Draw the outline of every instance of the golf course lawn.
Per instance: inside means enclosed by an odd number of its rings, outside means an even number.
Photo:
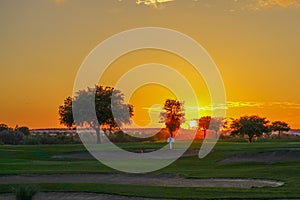
[[[201,160],[196,156],[182,157],[167,167],[152,173],[159,174],[175,174],[183,176],[187,178],[242,178],[276,180],[286,183],[280,187],[244,188],[220,188],[190,187],[165,187],[155,186],[127,185],[88,183],[42,183],[38,184],[41,191],[93,192],[131,196],[135,196],[161,198],[262,198],[300,198],[300,161],[261,163],[263,162],[248,162],[242,163],[236,162],[230,163],[222,163],[218,162],[233,155],[245,153],[271,152],[281,150],[300,150],[300,140],[292,139],[273,139],[275,140],[259,141],[251,144],[243,141],[225,140],[220,140],[209,155]],[[95,159],[52,158],[56,155],[79,153],[86,152],[84,145],[22,145],[16,146],[0,145],[0,175],[25,174],[74,174],[81,173],[85,174],[90,173],[122,173],[105,166]],[[135,151],[140,148],[149,149],[158,149],[166,143],[124,143],[118,145],[129,151]],[[1,183],[0,192],[3,193],[11,192],[11,188],[16,184],[9,184]],[[201,142],[194,142],[190,148],[197,149],[201,146]]]

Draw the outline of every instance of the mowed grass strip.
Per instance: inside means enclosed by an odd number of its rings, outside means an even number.
[[[264,163],[253,162],[251,163],[232,163],[220,164],[219,161],[235,154],[263,152],[286,149],[295,149],[300,148],[300,140],[286,140],[272,140],[257,142],[250,144],[242,141],[230,140],[225,141],[220,140],[211,153],[205,159],[200,159],[196,156],[180,158],[169,166],[153,173],[164,173],[178,174],[188,178],[251,178],[277,180],[285,182],[285,185],[277,188],[252,188],[248,189],[226,188],[179,188],[165,187],[101,184],[89,183],[39,184],[43,191],[64,191],[93,192],[133,196],[153,197],[162,198],[300,198],[300,162]],[[55,155],[76,153],[81,152],[87,152],[83,145],[44,145],[22,146],[12,146],[2,145],[0,148],[0,174],[4,175],[15,174],[49,174],[82,173],[120,173],[102,164],[94,159],[83,160],[77,159],[65,159],[51,158]],[[130,151],[134,151],[140,148],[157,149],[166,143],[128,143],[126,144],[118,144],[123,148]],[[0,187],[0,192],[11,192],[11,185],[2,183]],[[197,149],[201,146],[201,142],[194,142],[190,148]]]
[[[75,183],[44,183],[42,184],[34,184],[39,186],[41,192],[85,192],[100,193],[118,195],[127,196],[161,198],[188,199],[207,198],[275,198],[295,198],[299,197],[299,193],[297,188],[288,191],[285,187],[273,188],[252,188],[248,189],[230,188],[194,188],[184,187],[180,188],[174,187],[141,186],[133,185],[121,185],[103,184],[87,183],[83,184]],[[1,185],[0,190],[1,193],[7,193],[11,192],[11,188],[17,187],[17,184],[13,184],[11,185]]]

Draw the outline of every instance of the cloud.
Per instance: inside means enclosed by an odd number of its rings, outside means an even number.
[[[233,108],[250,107],[265,108],[269,108],[273,107],[274,108],[291,109],[300,109],[300,103],[288,102],[236,102],[230,101],[229,103],[228,101],[226,107],[229,108]]]
[[[158,104],[155,104],[150,107],[142,107],[142,109],[147,110],[149,112],[159,112],[159,113],[163,111],[163,106],[162,106]]]
[[[136,0],[136,2],[138,5],[143,4],[149,6],[151,6],[157,8],[162,8],[164,3],[175,1],[176,0]]]
[[[239,101],[227,101],[226,104],[221,105],[221,104],[213,106],[212,105],[202,106],[198,108],[196,107],[188,107],[187,110],[190,111],[202,111],[217,110],[235,108],[245,108],[250,107],[263,108],[272,108],[291,109],[300,109],[300,103],[288,102],[261,102]]]
[[[265,104],[264,103],[258,102],[238,102],[228,101],[226,107],[227,105],[227,108],[246,107],[261,107]]]
[[[259,6],[263,8],[268,7],[276,6],[285,7],[295,6],[296,7],[300,7],[300,1],[298,0],[258,0]]]

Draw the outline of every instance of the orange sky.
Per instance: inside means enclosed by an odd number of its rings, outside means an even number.
[[[229,0],[222,0],[214,2],[210,0],[176,0],[172,1],[138,0],[83,1],[77,0],[30,0],[26,1],[10,0],[1,0],[0,5],[0,23],[1,27],[0,48],[0,72],[1,76],[0,123],[5,123],[11,126],[24,125],[35,128],[59,127],[57,111],[59,105],[63,103],[64,98],[72,94],[73,85],[77,71],[84,59],[95,46],[109,37],[122,31],[134,28],[149,26],[165,27],[179,31],[191,37],[201,44],[208,52],[217,65],[223,78],[227,96],[227,117],[233,117],[248,114],[256,114],[266,117],[271,120],[285,120],[294,128],[300,128],[300,97],[299,93],[300,81],[299,75],[300,65],[299,51],[300,43],[300,28],[299,24],[300,14],[300,3],[296,0],[247,0],[243,1]],[[137,65],[150,62],[156,62],[165,64],[178,70],[188,79],[196,90],[201,91],[198,95],[201,115],[209,114],[209,94],[201,76],[194,73],[185,61],[175,56],[162,51],[146,50],[129,53],[119,58],[110,67],[101,81],[105,84],[113,84],[127,70]],[[136,122],[144,126],[153,115],[156,124],[157,106],[151,107],[155,104],[163,104],[164,99],[171,95],[170,91],[154,84],[139,88],[130,99],[130,103],[135,104]]]

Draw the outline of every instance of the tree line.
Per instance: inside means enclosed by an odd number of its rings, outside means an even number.
[[[281,136],[282,132],[287,131],[291,129],[287,123],[283,121],[275,121],[271,122],[264,117],[260,117],[256,115],[252,115],[248,116],[242,116],[238,118],[234,119],[232,118],[228,119],[216,118],[211,118],[210,116],[200,117],[198,124],[198,129],[203,131],[205,137],[206,130],[210,129],[216,132],[221,130],[225,130],[229,131],[231,136],[243,136],[241,137],[247,136],[249,142],[251,143],[255,137],[259,137],[264,134],[269,134],[273,132],[278,132],[278,138],[282,137]]]
[[[70,128],[76,125],[88,127],[93,129],[96,131],[97,143],[101,143],[101,138],[100,129],[106,134],[110,133],[114,130],[120,130],[120,126],[126,125],[131,123],[131,119],[134,114],[134,109],[133,105],[124,103],[124,96],[122,92],[111,87],[99,86],[97,85],[93,88],[88,88],[85,90],[78,91],[73,98],[69,96],[64,100],[64,104],[60,106],[58,110],[60,123],[65,125]],[[250,116],[245,116],[235,119],[231,119],[230,124],[227,119],[219,118],[213,118],[210,116],[204,116],[197,120],[198,130],[203,131],[205,137],[208,129],[214,130],[217,136],[222,128],[230,130],[232,136],[248,136],[249,142],[252,142],[254,137],[258,137],[265,133],[269,133],[273,131],[278,131],[278,138],[283,131],[289,131],[290,127],[285,121],[277,121],[271,122],[265,118],[254,115]],[[164,123],[169,132],[171,138],[175,137],[177,131],[185,121],[184,102],[172,99],[167,99],[163,107],[164,111],[160,113],[160,122]],[[96,118],[91,117],[87,117],[86,112],[91,112],[85,105],[87,101],[92,98],[95,102],[95,108],[90,108],[95,110],[96,114]],[[78,113],[76,124],[73,117],[72,106],[76,108]],[[113,109],[118,111],[113,113]]]

